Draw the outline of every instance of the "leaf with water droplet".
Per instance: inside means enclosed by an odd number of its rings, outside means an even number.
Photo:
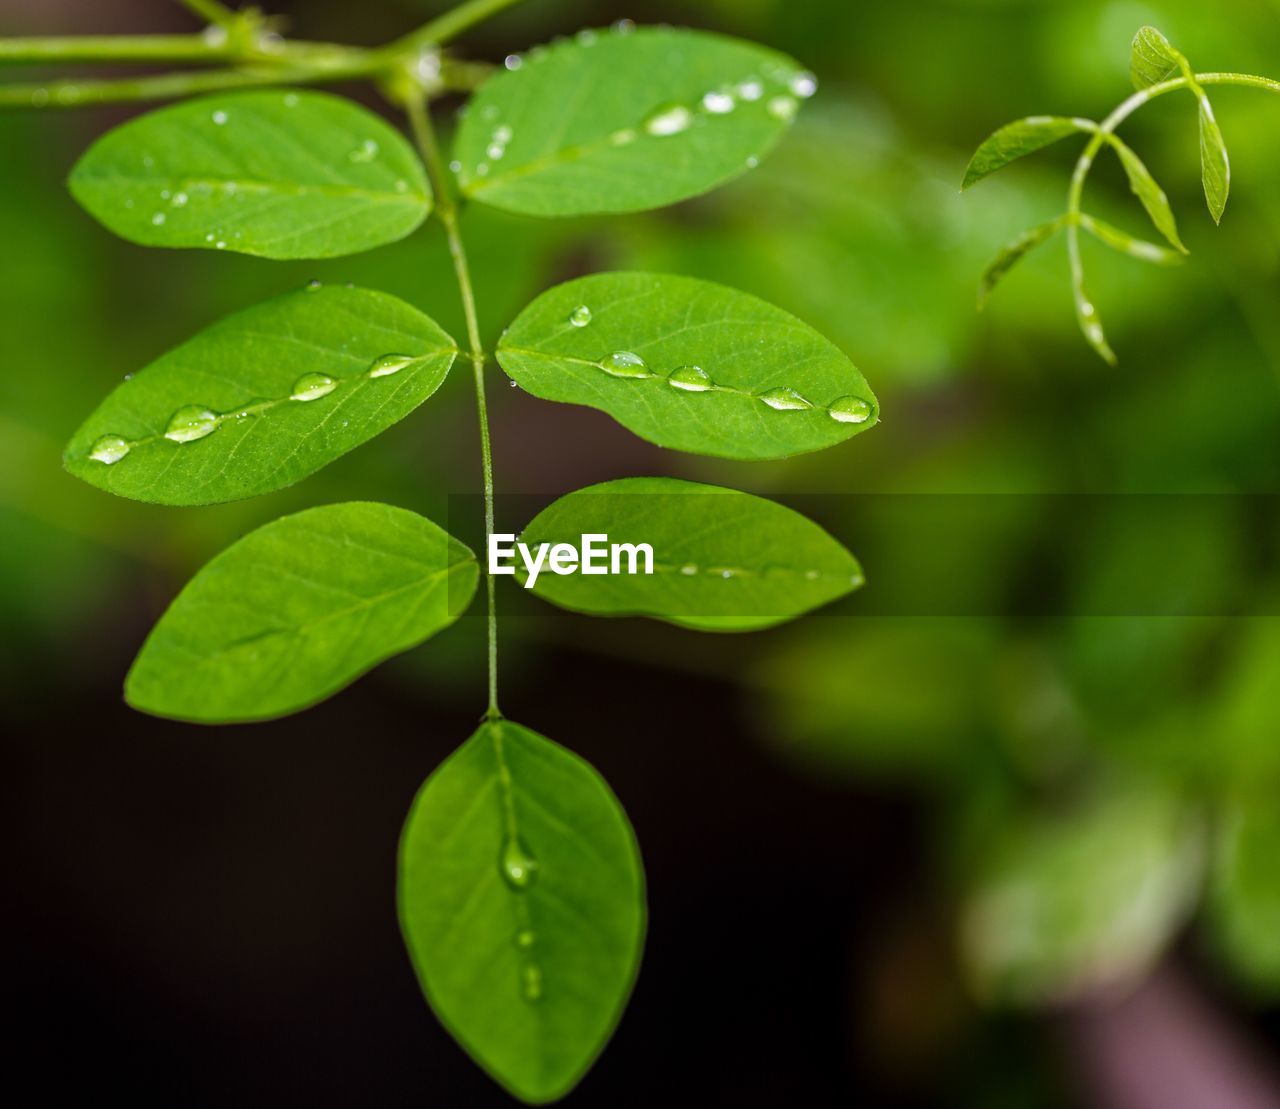
[[[645,615],[701,631],[747,631],[776,625],[848,594],[863,584],[863,575],[856,558],[820,526],[785,506],[737,490],[669,478],[628,478],[586,487],[560,498],[527,525],[520,540],[527,544],[570,542],[579,547],[585,534],[607,534],[609,543],[651,545],[653,574],[629,573],[632,557],[624,552],[614,573],[611,557],[597,556],[611,573],[557,575],[543,570],[532,590],[542,598],[569,609],[602,616]],[[643,555],[636,555],[636,569],[644,569]]]
[[[68,182],[75,199],[106,227],[127,240],[149,246],[223,249],[271,258],[327,258],[359,252],[403,238],[425,220],[433,201],[424,169],[404,137],[376,115],[346,99],[319,92],[266,90],[203,97],[151,112],[108,132],[78,161]]]
[[[599,774],[577,755],[516,723],[499,721],[483,724],[425,783],[410,809],[400,844],[398,898],[402,930],[424,994],[441,1021],[474,1059],[515,1096],[535,1104],[555,1100],[576,1085],[607,1042],[626,1003],[638,969],[645,926],[644,875],[634,834],[619,802]],[[514,843],[521,860],[536,859],[536,880],[515,883],[507,876]]]
[[[161,357],[115,389],[74,435],[63,457],[69,472],[107,491],[137,500],[178,505],[218,503],[276,490],[303,478],[399,421],[436,391],[456,357],[456,345],[433,321],[405,303],[384,293],[338,286],[322,286],[298,291],[227,317]],[[128,450],[113,461],[94,455],[104,435],[123,440]]]
[[[1096,130],[1096,124],[1084,119],[1049,116],[1032,116],[1012,122],[1000,128],[985,140],[973,155],[966,169],[961,188],[967,189],[987,176],[1016,160],[1073,134],[1088,133]]]
[[[789,57],[757,45],[714,34],[648,26],[627,34],[601,33],[588,40],[568,40],[551,46],[533,63],[499,73],[481,88],[459,130],[455,151],[463,194],[489,205],[523,213],[546,216],[635,211],[664,206],[704,192],[744,172],[750,160],[766,153],[786,130],[800,98],[813,94],[817,82]],[[498,162],[488,152],[497,125],[511,135]],[[776,99],[785,99],[792,109],[783,115],[769,108]],[[746,87],[752,96],[733,96],[735,87]]]
[[[267,719],[298,711],[337,692],[383,659],[414,646],[452,623],[471,600],[479,574],[474,554],[428,519],[402,509],[374,502],[327,505],[280,518],[248,534],[209,562],[181,591],[148,636],[125,681],[126,698],[132,707],[156,715],[205,724]]]
[[[649,273],[605,273],[578,279],[546,291],[525,309],[498,343],[497,358],[503,369],[528,392],[548,400],[587,405],[606,412],[643,439],[678,450],[741,459],[778,458],[831,446],[875,424],[878,413],[876,399],[861,374],[842,352],[799,319],[748,294],[693,278]],[[591,308],[590,326],[571,326],[571,313],[583,304]],[[848,419],[851,399],[862,400],[861,420]],[[838,400],[844,406],[838,414],[831,408]]]

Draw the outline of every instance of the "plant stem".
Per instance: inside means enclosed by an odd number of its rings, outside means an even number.
[[[236,12],[217,0],[178,0],[181,4],[198,17],[204,20],[211,25],[228,26],[233,23],[239,18]]]
[[[16,38],[0,39],[0,62],[64,62],[69,61],[136,62],[220,62],[237,56],[236,48],[229,38],[212,42],[199,34],[182,35],[74,36],[43,38]]]
[[[486,356],[481,342],[474,293],[466,254],[459,227],[458,206],[452,187],[451,175],[445,166],[424,96],[408,98],[405,106],[416,141],[430,175],[436,195],[436,212],[445,230],[466,320],[470,360],[472,365],[482,454],[486,553],[494,527],[494,487],[491,443],[484,378]],[[497,698],[497,635],[494,576],[486,573],[488,668],[488,706],[486,718],[492,720],[501,719]]]
[[[417,30],[395,41],[386,49],[395,53],[407,53],[432,45],[443,45],[477,24],[507,8],[513,6],[522,0],[465,0],[461,4],[432,20]]]

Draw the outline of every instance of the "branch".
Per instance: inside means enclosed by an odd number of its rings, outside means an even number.
[[[194,14],[209,24],[228,28],[237,21],[240,17],[236,12],[222,3],[218,0],[178,0],[181,4]]]

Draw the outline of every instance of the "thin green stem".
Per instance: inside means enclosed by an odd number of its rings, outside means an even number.
[[[45,38],[14,38],[0,39],[0,62],[19,63],[71,62],[221,62],[238,56],[236,48],[229,38],[211,41],[202,34],[172,35],[73,36]]]
[[[228,27],[240,18],[236,12],[218,0],[178,0],[181,4],[198,17],[213,25]]]
[[[465,0],[461,4],[432,20],[417,30],[395,41],[387,49],[393,53],[402,54],[412,52],[428,46],[446,44],[475,25],[516,4],[522,0]]]
[[[450,174],[445,166],[424,96],[410,97],[405,105],[416,141],[431,178],[436,195],[436,212],[445,230],[466,320],[470,361],[472,365],[481,445],[483,475],[486,555],[494,528],[494,486],[491,443],[484,377],[486,355],[481,342],[474,292],[467,258],[459,227],[458,208]],[[497,696],[497,633],[494,576],[486,573],[488,666],[488,720],[501,719]]]

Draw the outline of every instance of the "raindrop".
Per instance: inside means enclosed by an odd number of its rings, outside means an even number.
[[[108,434],[100,437],[94,442],[89,453],[90,459],[109,465],[113,464],[128,454],[131,448],[131,444],[123,438],[117,435]]]
[[[460,160],[455,159],[450,162],[449,165],[450,170],[455,173],[459,173],[462,169],[462,164]]]
[[[503,879],[514,889],[522,892],[530,887],[536,878],[538,866],[537,860],[520,844],[519,840],[513,837],[506,842],[500,862],[500,868]]]
[[[225,45],[228,39],[228,32],[226,28],[217,24],[210,24],[200,34],[206,46],[217,48]]]
[[[681,574],[687,576],[692,576],[697,574],[698,570],[697,565],[690,563],[682,566],[680,570]]]
[[[592,321],[592,313],[589,307],[584,304],[576,307],[569,315],[569,321],[572,326],[579,328],[587,326]]]
[[[731,112],[735,106],[735,102],[733,96],[723,91],[709,91],[702,97],[702,105],[709,112],[713,114],[725,114]]]
[[[504,124],[495,129],[493,139],[496,143],[505,144],[510,142],[513,136],[513,131],[511,127]]]
[[[151,223],[156,226],[163,225],[166,221],[166,215],[162,212],[155,212],[151,217]]]
[[[653,376],[648,370],[643,358],[633,352],[625,351],[616,351],[607,356],[600,364],[602,369],[613,376],[623,378],[647,378]]]
[[[325,374],[315,372],[302,375],[294,384],[290,397],[293,401],[308,402],[324,397],[333,391],[337,386],[337,381]]]
[[[351,162],[360,163],[366,163],[372,161],[377,155],[379,148],[378,143],[372,139],[366,139],[357,149],[350,152],[348,156]]]
[[[283,99],[284,105],[288,108],[293,108],[297,106],[299,102],[299,98],[297,94],[293,93],[286,93]]]
[[[213,123],[218,126],[224,126],[228,121],[228,115],[226,111],[222,110],[217,110],[212,113],[211,119]]]
[[[612,145],[618,146],[625,145],[633,141],[637,138],[637,134],[634,130],[628,129],[624,129],[615,132],[611,135],[609,140]]]
[[[833,401],[828,409],[830,417],[839,422],[856,424],[865,422],[872,414],[872,405],[864,399],[856,396],[845,396]]]
[[[476,168],[476,175],[480,177],[487,176],[490,166],[486,163],[479,163]]]
[[[189,405],[177,410],[171,418],[164,433],[164,437],[174,442],[185,443],[203,438],[215,431],[219,425],[219,416],[210,410],[198,405]]]
[[[615,22],[612,26],[612,30],[618,34],[627,34],[632,33],[635,29],[636,25],[634,21],[626,17]]]
[[[589,47],[597,41],[597,35],[595,31],[591,29],[582,29],[576,34],[576,39],[579,44]]]
[[[771,408],[782,411],[807,409],[813,407],[803,396],[793,389],[788,387],[780,387],[759,395],[759,399]]]
[[[518,382],[514,380],[509,381],[509,386],[514,389],[519,388]]]
[[[316,291],[322,288],[323,284],[321,280],[313,278],[307,282],[306,289],[307,291],[312,292]]]
[[[794,118],[798,107],[797,102],[792,96],[775,96],[768,102],[768,112],[779,120],[788,121]]]
[[[733,577],[733,571],[730,569],[725,569],[721,571],[721,575],[722,579],[729,579]]]
[[[399,372],[415,360],[415,356],[404,354],[385,354],[373,360],[368,371],[368,376],[374,379],[393,375]]]
[[[530,964],[524,967],[521,972],[522,986],[522,992],[525,999],[530,1002],[540,1001],[543,995],[542,972],[538,965]]]
[[[759,157],[752,155],[747,158],[745,163],[748,168],[753,169],[759,166]]]
[[[740,83],[737,88],[737,93],[740,98],[747,101],[756,101],[760,99],[764,91],[762,82],[756,78],[751,78]]]
[[[177,192],[173,197],[171,202],[174,207],[184,207],[188,202],[189,198],[187,193],[183,192]]]
[[[815,569],[810,569],[805,574],[806,580],[815,581],[819,579],[820,573]]]
[[[679,367],[671,372],[667,379],[668,384],[677,389],[689,392],[702,392],[709,391],[715,388],[714,384],[707,372],[697,365],[685,365]]]
[[[225,241],[220,240],[215,243],[215,248],[218,250],[222,250],[226,249],[227,245]]]
[[[520,69],[523,64],[523,58],[517,54],[507,55],[504,61],[504,65],[507,70],[512,71]]]
[[[794,95],[802,99],[806,99],[813,96],[817,90],[818,85],[816,77],[810,72],[804,71],[793,75],[789,82],[789,88]]]
[[[692,115],[687,107],[678,104],[665,107],[659,110],[646,121],[644,127],[648,134],[661,137],[677,134],[686,130],[692,123]]]
[[[492,142],[487,148],[486,152],[488,157],[492,160],[498,160],[502,158],[505,152],[505,147],[497,142]]]

